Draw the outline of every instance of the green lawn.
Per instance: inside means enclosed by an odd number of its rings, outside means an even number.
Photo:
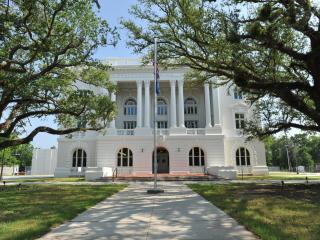
[[[12,182],[81,182],[85,181],[85,178],[83,177],[69,177],[65,178],[27,178],[13,179],[5,180],[7,183]]]
[[[10,186],[5,188],[5,190],[0,191],[0,239],[34,239],[44,234],[49,231],[51,227],[56,226],[67,220],[74,218],[76,215],[115,193],[127,186],[125,185],[101,185],[97,186],[87,185],[23,185],[19,191],[17,186]]]
[[[188,186],[196,192],[226,212],[257,235],[266,240],[286,239],[313,240],[320,240],[320,185],[294,185],[286,186],[282,192],[281,186],[269,185],[248,184],[206,185],[192,184]]]
[[[270,172],[269,175],[263,176],[252,176],[244,175],[243,178],[245,180],[305,180],[307,176],[309,180],[320,180],[320,174],[304,174],[302,173],[298,174],[291,172]],[[242,176],[240,175],[239,174],[237,179],[240,180],[242,179]]]

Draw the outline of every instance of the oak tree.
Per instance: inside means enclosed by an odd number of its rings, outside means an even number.
[[[160,61],[165,65],[169,66],[182,65],[190,67],[191,71],[186,78],[204,80],[219,78],[215,85],[232,83],[237,85],[255,105],[256,119],[262,119],[262,124],[257,121],[249,121],[246,126],[247,131],[253,135],[262,137],[288,129],[295,128],[305,131],[320,132],[320,7],[319,1],[301,0],[228,0],[224,1],[194,0],[139,0],[138,4],[132,7],[131,14],[134,18],[139,19],[138,23],[133,20],[126,20],[122,23],[129,31],[131,38],[128,43],[137,52],[144,52],[147,60],[152,50],[153,38],[158,37],[160,42],[158,50]]]
[[[117,39],[117,34],[114,29],[110,28],[105,20],[97,16],[97,1],[77,0],[0,0],[0,150],[10,147],[30,142],[39,133],[46,133],[59,135],[72,133],[76,131],[99,130],[104,128],[110,118],[114,115],[115,105],[105,93],[113,91],[114,87],[108,80],[107,67],[92,57],[98,47],[116,43]],[[59,128],[55,128],[47,124],[31,127],[29,122],[36,119],[45,119],[49,116],[53,116]],[[77,124],[80,119],[82,124]]]

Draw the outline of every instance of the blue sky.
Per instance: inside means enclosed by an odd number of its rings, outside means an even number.
[[[101,9],[98,14],[103,18],[107,20],[110,26],[119,26],[121,18],[129,19],[128,9],[138,1],[136,0],[100,0]],[[97,58],[102,59],[109,57],[134,57],[132,50],[126,47],[127,35],[124,30],[119,29],[121,39],[115,48],[111,46],[98,49],[95,55]],[[49,148],[52,146],[57,146],[57,136],[53,135],[45,134],[38,134],[34,139],[32,143],[35,147],[45,148]],[[48,118],[42,121],[38,120],[32,122],[32,126],[30,126],[30,131],[36,126],[43,124],[56,127],[53,121],[53,118]]]

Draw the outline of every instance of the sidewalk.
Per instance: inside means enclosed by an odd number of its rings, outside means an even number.
[[[72,220],[54,229],[41,239],[146,239],[211,239],[220,240],[225,239],[229,240],[242,239],[248,240],[257,238],[253,234],[246,230],[222,211],[217,208],[192,191],[186,186],[180,183],[164,182],[160,184],[161,188],[165,189],[165,194],[151,195],[146,194],[146,190],[152,187],[152,183],[133,183],[125,190],[105,200]]]

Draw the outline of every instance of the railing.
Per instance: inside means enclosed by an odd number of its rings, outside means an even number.
[[[157,135],[163,135],[161,136],[168,135],[169,135],[169,130],[167,129],[157,129]],[[154,131],[151,132],[154,133]]]
[[[206,131],[205,133],[205,129],[197,128],[193,129],[187,129],[186,131],[187,135],[205,135]]]
[[[115,180],[116,177],[117,179],[118,172],[118,168],[116,168],[113,170],[112,177],[112,182],[116,181]]]
[[[134,129],[117,129],[117,135],[134,135]]]
[[[190,135],[204,135],[206,134],[206,130],[203,128],[187,128],[185,134]],[[116,131],[116,135],[121,136],[134,136],[135,134],[135,129],[117,129]],[[170,135],[170,129],[157,129],[157,135],[160,136],[165,136]],[[153,129],[152,131],[152,135],[154,133]]]

